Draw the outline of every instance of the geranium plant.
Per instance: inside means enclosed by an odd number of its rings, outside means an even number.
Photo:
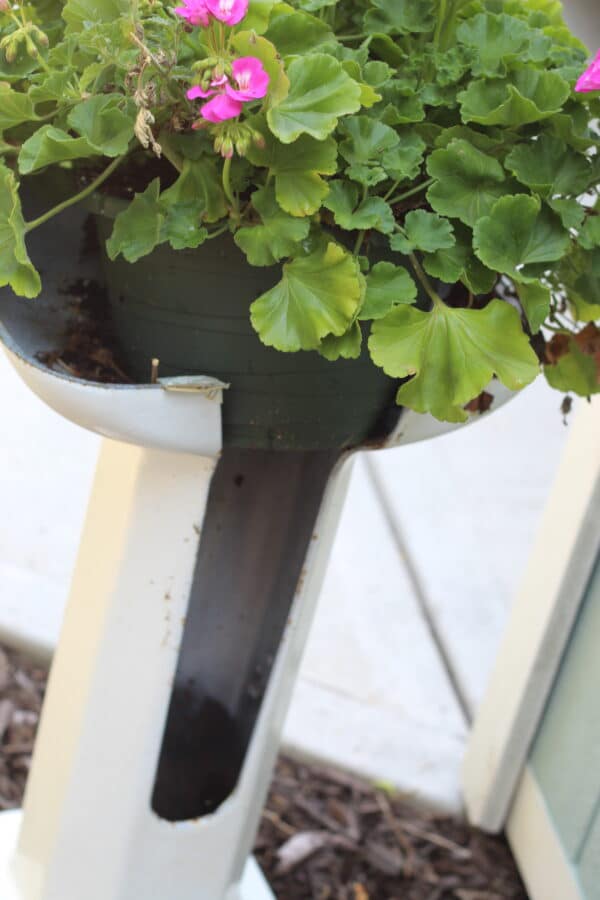
[[[116,219],[106,251],[138,265],[161,242],[185,253],[228,232],[253,267],[274,267],[273,286],[248,309],[259,340],[285,353],[318,351],[329,359],[358,357],[366,340],[373,363],[401,382],[397,403],[445,420],[461,421],[495,375],[511,389],[521,389],[543,371],[556,389],[587,396],[600,390],[600,217],[598,213],[600,60],[588,67],[588,53],[564,24],[558,0],[183,0],[179,6],[161,0],[44,0],[28,3],[0,1],[0,125],[3,166],[0,170],[0,282],[26,298],[41,291],[40,277],[26,253],[26,235],[72,204],[116,183],[126,167],[134,167],[141,187]],[[33,221],[24,221],[19,188],[56,165],[74,172],[74,194]]]

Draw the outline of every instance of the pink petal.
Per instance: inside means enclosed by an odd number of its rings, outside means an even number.
[[[600,50],[595,59],[578,81],[575,90],[578,92],[588,92],[600,90]]]
[[[230,26],[236,25],[247,15],[249,0],[205,0],[207,9],[218,20]]]
[[[186,92],[186,95],[189,100],[199,99],[200,98],[205,99],[212,96],[216,92],[213,90],[204,91],[200,86],[194,86]]]
[[[183,0],[183,5],[174,9],[175,13],[188,21],[191,25],[206,27],[209,25],[210,19],[205,0]]]
[[[211,122],[216,123],[236,118],[240,115],[243,109],[243,103],[231,98],[225,94],[220,94],[201,107],[200,112],[204,119]]]
[[[233,76],[238,86],[237,90],[227,84],[226,91],[230,97],[245,102],[262,98],[267,94],[270,78],[259,59],[252,57],[242,57],[233,62]]]

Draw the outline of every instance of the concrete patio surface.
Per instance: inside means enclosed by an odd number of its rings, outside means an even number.
[[[480,699],[567,434],[559,409],[561,398],[540,382],[478,425],[428,443],[362,456],[355,463],[351,486],[286,730],[286,744],[302,755],[325,760],[395,786],[433,806],[457,812],[461,809],[459,770],[470,718]],[[0,356],[0,394],[4,425],[0,444],[0,638],[49,655],[56,643],[100,440],[57,417],[28,392]]]

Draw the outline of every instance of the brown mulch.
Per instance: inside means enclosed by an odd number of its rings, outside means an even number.
[[[358,778],[338,771],[280,758],[256,842],[256,853],[278,900],[528,900],[504,839],[489,837],[452,818],[433,815],[382,788],[376,789]],[[45,685],[46,671],[17,654],[0,647],[0,810],[20,806],[27,776]]]

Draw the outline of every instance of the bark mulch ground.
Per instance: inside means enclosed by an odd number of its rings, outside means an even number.
[[[455,819],[433,815],[384,789],[377,789],[355,777],[335,770],[280,758],[256,843],[256,853],[278,900],[528,900],[506,844],[502,839],[485,836]],[[20,805],[28,772],[45,685],[46,671],[13,652],[0,648],[0,810]]]

